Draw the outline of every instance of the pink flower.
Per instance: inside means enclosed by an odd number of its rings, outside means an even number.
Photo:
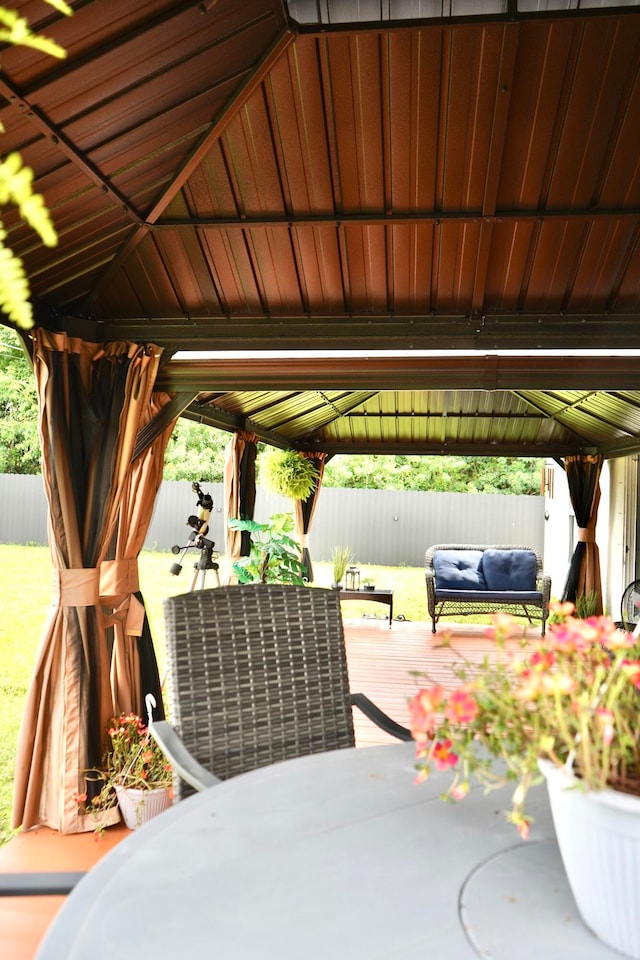
[[[539,650],[533,652],[529,660],[530,664],[537,670],[543,671],[551,668],[556,663],[556,656],[555,651],[539,649]]]
[[[436,720],[435,713],[443,699],[444,689],[437,685],[430,688],[423,688],[412,698],[409,704],[412,737],[417,740],[424,740],[432,734]]]
[[[518,624],[514,617],[504,612],[498,612],[492,616],[493,624],[484,631],[487,638],[495,640],[499,637],[506,637],[519,628]]]
[[[630,681],[636,688],[640,689],[640,661],[629,661],[625,660],[623,663],[622,668],[625,674]]]
[[[576,688],[575,680],[567,674],[559,673],[544,674],[541,679],[541,683],[543,691],[548,694],[552,694],[557,693],[563,695],[568,695],[574,692]]]
[[[452,723],[469,724],[475,719],[479,711],[478,705],[475,699],[470,692],[471,687],[463,686],[452,692],[449,698],[444,714]]]
[[[603,737],[603,741],[605,745],[610,745],[614,737],[614,714],[610,709],[602,708],[598,708],[596,712],[597,717],[602,729]]]
[[[549,604],[549,611],[554,614],[563,618],[569,617],[575,612],[575,607],[573,603],[568,601],[551,601]]]
[[[469,791],[470,786],[468,781],[464,781],[451,788],[450,793],[451,797],[455,800],[461,800],[465,798]]]
[[[456,765],[458,761],[458,756],[451,750],[452,742],[448,740],[439,741],[435,743],[432,753],[433,761],[437,770],[445,770]]]

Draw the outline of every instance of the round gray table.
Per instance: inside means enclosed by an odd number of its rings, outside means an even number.
[[[508,789],[485,796],[479,787],[455,807],[438,800],[450,777],[439,774],[417,787],[414,782],[414,747],[412,743],[319,754],[271,766],[235,778],[178,804],[126,838],[99,862],[76,887],[53,922],[38,953],[38,960],[133,960],[187,956],[250,960],[261,958],[308,960],[416,958],[435,960],[620,960],[589,933],[577,914],[558,855],[544,786],[532,790],[530,808],[536,819],[529,842],[522,842],[501,811],[509,802]]]

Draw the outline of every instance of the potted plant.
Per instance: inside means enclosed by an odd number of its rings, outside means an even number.
[[[460,800],[469,792],[472,774],[488,789],[511,782],[514,787],[507,817],[526,840],[532,821],[525,811],[528,789],[546,779],[557,837],[568,879],[583,919],[602,941],[635,960],[640,959],[640,925],[634,900],[636,887],[626,879],[640,875],[640,654],[637,638],[619,630],[609,617],[576,618],[573,604],[550,604],[554,617],[545,637],[514,655],[474,666],[462,657],[455,671],[459,683],[448,693],[438,683],[423,687],[410,702],[412,733],[416,741],[418,781],[428,777],[432,769],[451,770],[454,777],[443,799]],[[500,648],[517,623],[505,614],[497,614],[490,630]],[[590,856],[613,856],[613,866],[589,861]],[[565,829],[578,832],[576,836],[565,835]],[[620,890],[610,888],[619,879]],[[604,839],[596,833],[603,825]]]
[[[152,738],[146,725],[138,715],[130,713],[113,718],[107,731],[110,745],[103,758],[100,769],[86,771],[85,778],[89,784],[99,784],[99,790],[89,802],[87,792],[75,795],[74,799],[96,822],[96,835],[101,836],[104,831],[103,813],[117,804],[127,827],[134,829],[170,806],[173,798],[172,769],[161,749]]]
[[[318,469],[313,460],[307,457],[302,456],[295,450],[281,450],[274,448],[268,448],[262,455],[260,459],[260,477],[264,482],[268,489],[277,494],[296,500],[306,500],[315,488],[318,480]]]
[[[301,585],[305,583],[306,567],[300,562],[300,544],[288,534],[294,529],[294,520],[290,514],[283,513],[270,516],[269,522],[261,523],[254,520],[245,520],[233,519],[229,521],[230,528],[249,532],[251,536],[251,551],[249,557],[242,557],[233,563],[233,570],[241,583],[257,582],[270,583],[277,582]]]
[[[345,572],[352,559],[351,553],[349,547],[336,546],[333,550],[331,559],[333,570],[333,579],[332,588],[339,589],[342,585]]]

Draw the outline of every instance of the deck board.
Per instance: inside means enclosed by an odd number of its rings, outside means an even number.
[[[394,621],[390,630],[387,618],[364,617],[360,619],[345,619],[345,633],[351,690],[365,694],[400,724],[408,725],[408,700],[420,684],[411,671],[427,672],[431,680],[446,687],[452,683],[451,664],[457,654],[478,663],[487,655],[495,655],[495,644],[487,638],[485,626],[460,624],[438,626],[438,632],[433,636],[430,624],[407,621]],[[0,871],[87,870],[129,832],[121,825],[107,829],[104,839],[96,842],[92,834],[62,835],[47,828],[37,828],[17,836],[0,849]],[[63,901],[63,897],[0,898],[0,957],[15,960],[32,960],[47,927]],[[354,715],[356,746],[365,747],[395,741],[355,710]],[[452,647],[442,646],[443,638],[450,628]],[[539,634],[539,628],[533,628],[526,633],[531,639]],[[515,650],[517,643],[512,641],[508,647]]]

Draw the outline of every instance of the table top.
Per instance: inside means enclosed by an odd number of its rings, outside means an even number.
[[[347,595],[351,598],[374,599],[378,598],[382,601],[386,601],[393,596],[393,590],[376,587],[372,588],[361,587],[356,589],[352,589],[340,588],[340,595]]]
[[[138,960],[142,957],[215,956],[230,960],[254,960],[258,957],[298,960],[420,958],[424,960],[606,960],[620,958],[589,934],[578,915],[561,867],[544,785],[532,789],[529,810],[536,819],[530,841],[523,842],[501,812],[509,805],[509,789],[487,795],[478,787],[456,806],[438,799],[450,776],[438,773],[421,785],[415,785],[413,743],[335,751],[288,761],[236,777],[180,803],[136,831],[105,856],[75,888],[51,926],[37,956],[39,960]]]

